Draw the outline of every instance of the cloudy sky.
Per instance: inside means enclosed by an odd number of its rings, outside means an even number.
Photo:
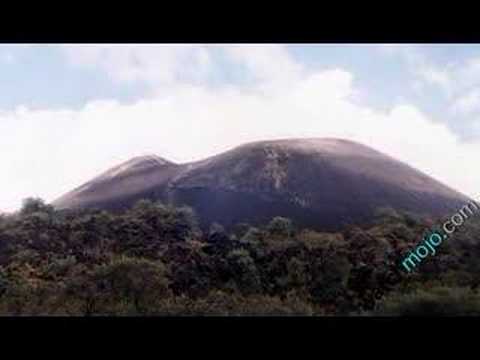
[[[153,153],[175,162],[198,160],[248,141],[292,137],[340,137],[361,142],[406,162],[458,190],[475,198],[480,196],[480,170],[476,155],[480,153],[480,46],[464,45],[321,45],[316,46],[246,45],[229,46],[145,45],[125,46],[61,45],[0,46],[0,204],[0,211],[14,211],[25,197],[38,196],[50,201],[113,166],[132,157]]]

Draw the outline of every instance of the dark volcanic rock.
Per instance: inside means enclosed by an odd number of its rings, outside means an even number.
[[[193,206],[204,225],[217,222],[228,227],[240,222],[263,223],[275,216],[290,217],[296,224],[319,229],[335,229],[347,223],[360,223],[372,219],[375,208],[386,207],[432,216],[448,214],[456,210],[467,202],[468,198],[409,166],[361,144],[349,141],[328,138],[324,139],[291,139],[250,143],[198,162],[178,165],[154,156],[135,158],[109,171],[52,203],[58,208],[87,208],[94,207],[116,210],[124,208],[143,198]]]

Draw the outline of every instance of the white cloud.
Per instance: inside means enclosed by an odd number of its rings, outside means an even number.
[[[452,128],[457,130],[461,128],[463,138],[469,137],[470,133],[477,133],[480,126],[478,123],[478,118],[480,114],[480,58],[473,57],[456,61],[441,65],[433,63],[426,52],[422,51],[422,48],[417,46],[383,46],[379,48],[381,52],[387,55],[391,55],[400,56],[406,63],[410,70],[415,76],[412,85],[417,94],[432,90],[426,86],[431,85],[435,86],[444,94],[446,98],[441,100],[445,110],[445,114],[452,116]],[[458,123],[461,116],[462,124]]]
[[[480,89],[474,89],[463,96],[459,97],[453,104],[451,109],[453,113],[457,113],[463,115],[469,115],[480,110]]]
[[[0,61],[5,64],[9,65],[14,63],[15,62],[15,58],[11,52],[5,52],[0,55]]]
[[[260,85],[260,89],[269,92],[275,92],[287,88],[293,83],[301,77],[303,69],[301,65],[293,60],[285,47],[277,45],[237,45],[224,47],[228,57],[232,60],[247,67],[254,76]]]
[[[210,59],[208,50],[201,46],[178,45],[174,46],[162,45],[133,45],[129,46],[99,45],[73,45],[62,47],[69,61],[73,65],[82,67],[99,68],[107,72],[111,79],[118,82],[125,82],[140,81],[155,85],[170,85],[177,82],[190,81],[200,81],[206,76],[209,69]]]
[[[457,64],[457,65],[452,72],[458,87],[463,88],[467,88],[480,83],[480,58],[469,58],[465,63]]]
[[[149,98],[127,105],[115,101],[89,102],[81,110],[42,111],[20,108],[15,111],[0,113],[0,145],[10,151],[0,153],[0,166],[3,170],[0,185],[4,190],[0,196],[0,210],[12,210],[18,207],[22,198],[35,195],[50,201],[120,162],[144,153],[154,153],[174,161],[183,162],[201,159],[248,141],[292,137],[341,137],[361,142],[402,160],[467,194],[475,197],[480,181],[480,169],[475,165],[480,151],[480,143],[463,144],[442,124],[434,123],[412,105],[396,106],[386,113],[353,103],[350,99],[355,90],[352,84],[353,74],[341,69],[333,69],[309,74],[295,64],[283,48],[270,48],[266,50],[240,49],[226,49],[239,61],[250,69],[263,85],[261,93],[256,86],[248,90],[231,86],[214,89],[204,86],[179,82],[175,77],[167,79],[175,83],[166,96]],[[123,72],[105,60],[81,60],[105,65],[105,71]],[[281,92],[265,84],[282,84]],[[92,53],[85,56],[89,59],[100,55]],[[118,59],[116,64],[123,64],[127,60]],[[166,68],[177,66],[167,62]],[[132,55],[128,51],[125,56],[130,59]]]
[[[431,66],[426,65],[418,69],[418,75],[424,80],[429,83],[440,86],[441,88],[449,94],[451,90],[450,91],[451,81],[450,74],[445,69],[441,69]]]

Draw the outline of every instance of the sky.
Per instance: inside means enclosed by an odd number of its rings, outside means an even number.
[[[154,154],[179,163],[197,160],[222,152],[249,141],[296,137],[338,137],[363,143],[407,163],[455,189],[476,199],[480,196],[480,167],[476,162],[480,149],[480,45],[391,45],[387,44],[321,45],[81,45],[57,44],[53,45],[0,45],[0,211],[16,211],[26,197],[39,197],[51,201],[114,166],[135,156]]]

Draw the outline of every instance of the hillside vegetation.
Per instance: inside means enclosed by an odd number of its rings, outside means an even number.
[[[346,227],[341,232],[327,233],[298,228],[288,219],[277,216],[263,226],[255,227],[240,223],[227,233],[219,224],[212,224],[208,230],[200,229],[195,213],[188,207],[174,207],[143,200],[120,215],[97,210],[58,211],[38,199],[27,199],[18,214],[0,216],[0,315],[329,315],[480,315],[480,296],[477,291],[480,268],[477,258],[480,253],[479,222],[473,218],[450,239],[439,247],[436,255],[425,260],[413,274],[406,274],[399,263],[405,253],[421,241],[424,234],[434,223],[386,209],[379,211],[377,221],[366,228]]]

